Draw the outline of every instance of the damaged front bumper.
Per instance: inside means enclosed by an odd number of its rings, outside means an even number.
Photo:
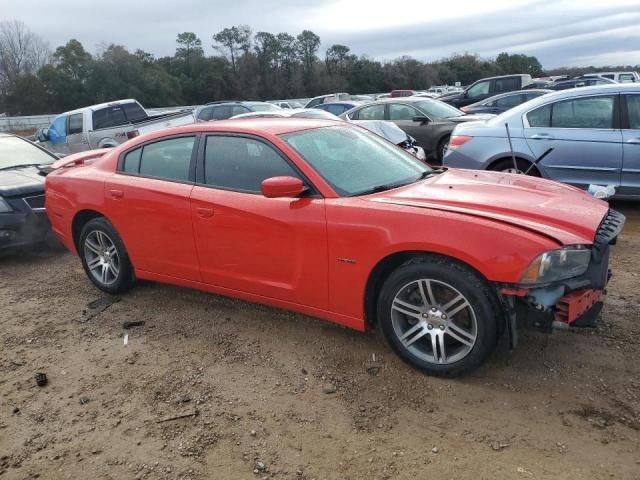
[[[576,277],[540,286],[505,285],[499,286],[498,293],[504,308],[512,346],[515,346],[517,339],[517,326],[532,326],[550,333],[553,328],[584,327],[595,327],[597,319],[602,308],[602,297],[606,292],[606,287],[611,276],[609,265],[610,246],[616,243],[617,237],[622,230],[625,220],[623,215],[613,210],[610,210],[598,229],[592,246],[591,257],[588,268],[584,274]]]

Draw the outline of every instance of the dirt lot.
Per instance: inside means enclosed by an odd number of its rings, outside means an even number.
[[[632,205],[618,205],[628,216],[628,225],[613,254],[613,277],[598,330],[543,334],[526,331],[513,355],[503,345],[483,368],[462,379],[448,380],[426,377],[397,360],[377,333],[364,335],[318,320],[203,293],[150,283],[141,284],[105,311],[85,322],[80,322],[86,304],[101,297],[86,278],[77,259],[62,251],[0,258],[0,478],[147,479],[392,479],[434,478],[445,479],[640,479],[640,208]],[[44,389],[35,385],[34,373],[47,372],[49,383]],[[123,321],[145,320],[145,326],[123,330]]]

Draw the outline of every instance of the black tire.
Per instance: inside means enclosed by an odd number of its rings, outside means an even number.
[[[527,175],[537,177],[542,176],[536,166],[531,167],[531,162],[521,159],[516,159],[516,163],[519,171],[516,173],[523,173],[529,170]],[[513,159],[509,158],[497,161],[490,170],[511,173],[515,173],[512,171],[514,167]]]
[[[438,144],[436,155],[437,155],[437,159],[440,165],[444,164],[443,163],[444,154],[446,153],[446,149],[450,139],[450,135],[446,135],[448,136],[443,137]]]
[[[377,314],[384,336],[392,348],[402,359],[426,373],[438,376],[453,377],[470,371],[480,366],[496,346],[498,315],[494,295],[486,281],[471,269],[453,260],[436,255],[424,255],[410,260],[394,270],[384,283],[378,299]],[[430,292],[417,298],[436,300],[428,303],[414,319],[415,312],[395,303],[420,280],[423,286],[422,290]],[[456,298],[461,295],[460,301],[444,309],[452,300],[447,293]],[[396,309],[401,308],[409,312],[411,317]],[[415,335],[406,335],[412,329],[417,331]],[[450,316],[436,317],[450,311]],[[437,343],[435,356],[432,342]],[[456,312],[459,305],[468,305]],[[463,343],[456,338],[463,338],[468,343]],[[411,295],[418,295],[419,287]],[[406,343],[413,342],[409,346],[403,343],[402,336]],[[460,329],[467,334],[459,335]],[[413,305],[421,302],[407,302]],[[433,359],[429,359],[429,349]]]
[[[134,282],[133,269],[125,247],[118,233],[111,223],[105,217],[98,217],[91,220],[85,224],[81,231],[78,243],[78,252],[85,272],[94,285],[101,290],[110,294],[120,293],[128,290],[132,287]],[[93,251],[87,243],[87,239],[93,239],[98,235],[103,238],[108,238],[115,250],[115,254],[110,254],[110,261],[114,262],[117,258],[117,274],[113,274],[114,270],[109,269],[107,281],[103,281],[94,274],[89,266],[89,262],[102,257]]]

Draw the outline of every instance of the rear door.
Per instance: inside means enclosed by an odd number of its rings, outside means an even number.
[[[591,184],[610,185],[619,186],[622,164],[622,134],[619,128],[617,114],[618,95],[592,95],[562,100],[542,106],[527,113],[523,118],[525,138],[535,158],[542,156],[547,150],[552,149],[539,164],[539,168],[547,177],[563,182],[586,188]]]
[[[193,188],[195,167],[195,154],[198,137],[192,134],[176,136],[150,142],[122,154],[119,160],[118,170],[105,185],[105,192],[108,215],[119,231],[136,269],[168,277],[200,281],[190,210],[190,195]]]
[[[324,199],[310,190],[307,195],[299,198],[265,198],[261,192],[261,181],[276,176],[295,176],[310,184],[291,162],[274,146],[256,137],[228,134],[216,134],[203,137],[198,173],[198,181],[191,198],[192,217],[202,280],[209,284],[255,295],[326,309],[328,305],[328,279],[327,236]]]
[[[623,152],[623,160],[621,186],[618,192],[621,195],[632,195],[636,196],[640,195],[640,92],[638,93],[622,95],[622,130]]]

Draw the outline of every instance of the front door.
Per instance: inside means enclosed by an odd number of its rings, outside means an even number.
[[[406,133],[416,139],[417,144],[425,150],[428,154],[434,151],[437,147],[434,143],[434,139],[432,122],[415,121],[414,118],[419,117],[424,117],[424,114],[411,105],[391,103],[388,106],[388,120],[393,122]]]
[[[622,134],[615,122],[616,100],[617,95],[599,95],[582,97],[560,101],[542,106],[526,114],[524,134],[535,159],[541,157],[548,149],[552,149],[539,164],[539,168],[548,178],[586,188],[591,184],[619,186],[622,163]]]
[[[621,195],[627,195],[640,196],[640,93],[630,94],[622,95],[623,106],[622,111],[627,113],[623,116],[622,123],[623,162],[621,186],[618,192]]]
[[[319,308],[328,308],[327,269],[327,238],[324,200],[312,190],[300,198],[266,198],[261,193],[261,181],[276,176],[295,176],[306,181],[294,166],[273,146],[258,138],[227,134],[206,136],[201,163],[202,169],[191,197],[192,216],[202,279],[205,283],[234,290]]]
[[[87,134],[83,130],[83,113],[76,113],[68,116],[67,141],[70,153],[75,153],[87,150],[89,146]]]
[[[186,135],[151,142],[124,153],[120,159],[117,172],[105,184],[107,215],[117,228],[133,261],[135,269],[175,278],[199,281],[200,277],[191,221],[190,196],[193,189],[192,164],[195,160],[194,147],[197,137],[193,135]]]

